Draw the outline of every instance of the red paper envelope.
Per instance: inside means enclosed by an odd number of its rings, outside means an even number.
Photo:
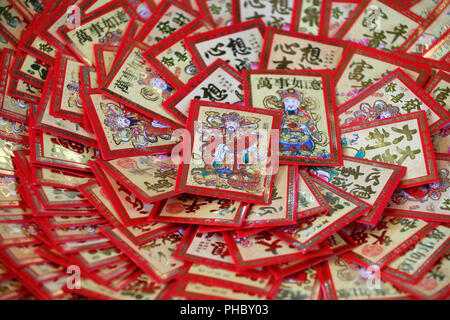
[[[161,1],[153,13],[149,20],[147,20],[144,26],[136,36],[136,40],[148,46],[152,46],[163,40],[178,30],[192,27],[190,26],[199,21],[198,13],[178,2],[173,0],[168,0],[166,1]]]
[[[279,110],[283,111],[280,133],[280,163],[285,164],[314,165],[312,164],[334,166],[341,164],[342,160],[342,154],[337,126],[337,112],[335,104],[332,77],[331,71],[273,71],[266,71],[244,70],[244,83],[245,101],[247,105],[270,110]]]
[[[435,228],[437,224],[433,223],[429,223],[419,219],[403,218],[399,218],[385,215],[375,227],[370,227],[359,224],[353,224],[349,226],[344,230],[359,246],[341,256],[364,267],[376,264],[381,268],[385,266],[426,235]]]
[[[291,29],[296,30],[296,25],[291,26],[292,21],[296,22],[301,18],[299,17],[302,7],[297,1],[292,0],[281,2],[266,1],[252,2],[248,2],[244,0],[233,0],[231,1],[233,8],[233,24],[237,24],[243,22],[260,18],[268,27],[287,30]]]
[[[9,73],[13,65],[13,58],[15,54],[15,51],[10,49],[4,49],[0,55],[1,67],[1,76],[0,94],[2,95],[1,99],[0,110],[0,115],[17,121],[28,121],[28,110],[30,106],[30,103],[11,96],[8,92],[12,79]]]
[[[99,163],[103,169],[120,183],[125,188],[135,195],[145,203],[151,203],[174,196],[180,193],[175,187],[177,171],[176,170],[177,166],[169,155],[165,154],[151,155],[123,158],[107,161],[101,160]]]
[[[404,72],[400,69],[396,69],[360,93],[354,98],[340,106],[338,113],[339,123],[342,128],[351,125],[361,124],[380,119],[383,119],[398,115],[410,113],[416,111],[425,110],[431,134],[443,127],[450,117],[450,114],[423,89],[416,83]]]
[[[204,233],[198,232],[198,227],[192,226],[187,229],[180,244],[174,253],[174,257],[183,260],[191,262],[204,264],[212,267],[235,271],[236,267],[222,233],[218,232],[212,232]]]
[[[450,221],[450,196],[449,179],[450,155],[436,154],[436,162],[439,179],[439,181],[414,187],[396,190],[392,195],[387,205],[386,212],[393,215],[423,219],[429,221],[437,221],[447,223]]]
[[[173,232],[154,239],[144,244],[137,246],[133,244],[125,237],[121,234],[119,230],[111,226],[107,226],[101,231],[112,241],[127,254],[129,258],[135,262],[143,271],[154,279],[158,283],[169,281],[184,270],[188,265],[182,261],[174,258],[173,253],[182,238],[182,236],[184,229]]]
[[[324,251],[329,254],[328,246],[322,246],[317,250],[313,250],[306,254],[302,253],[295,245],[290,244],[274,234],[267,231],[265,231],[246,237],[238,238],[236,234],[231,232],[224,232],[223,235],[226,241],[227,246],[236,265],[237,270],[244,270],[262,266],[274,265],[284,262],[299,260],[307,258],[312,258],[323,255]]]
[[[155,153],[169,152],[176,143],[172,138],[172,134],[174,130],[153,119],[144,116],[127,107],[118,101],[107,96],[97,89],[92,89],[88,90],[83,90],[82,96],[86,107],[86,111],[92,128],[95,133],[103,159],[107,160],[127,156]]]
[[[448,275],[450,255],[446,254],[427,272],[421,281],[414,285],[398,280],[387,275],[384,276],[386,280],[401,289],[411,294],[414,298],[424,300],[434,300],[445,299],[448,295],[450,291],[450,286],[448,280]]]
[[[273,170],[277,155],[278,147],[273,151],[273,130],[279,129],[280,113],[274,111],[195,100],[191,103],[190,116],[187,122],[190,136],[184,140],[183,145],[185,154],[178,171],[177,186],[177,191],[209,196],[219,196],[223,198],[239,200],[253,203],[268,204],[270,200]],[[247,167],[245,171],[239,169],[244,163]]]
[[[199,72],[193,62],[191,56],[184,44],[184,39],[187,37],[192,36],[209,31],[203,20],[197,20],[191,24],[189,28],[184,28],[176,32],[163,41],[151,47],[148,51],[144,52],[143,56],[160,74],[164,75],[165,79],[175,88],[178,89],[182,87]]]
[[[321,37],[300,33],[296,33],[269,28],[266,33],[264,40],[263,50],[260,61],[259,69],[272,69],[283,70],[314,69],[318,70],[329,69],[335,70],[338,65],[344,50],[350,45],[346,42],[341,40]]]
[[[123,48],[124,52],[118,53],[118,61],[115,62],[110,72],[101,85],[101,90],[106,94],[132,108],[144,115],[163,122],[165,124],[175,128],[182,126],[175,117],[162,107],[162,103],[172,95],[174,88],[167,83],[163,76],[157,73],[154,69],[141,55],[149,48],[137,42],[133,41]],[[160,127],[165,127],[162,123]],[[146,71],[142,72],[143,68]]]
[[[69,47],[79,60],[91,66],[95,63],[93,45],[101,43],[108,44],[119,45],[123,34],[132,19],[137,17],[135,13],[130,9],[126,1],[122,0],[116,0],[90,13],[86,14],[81,17],[80,24],[77,28],[70,29],[70,25],[64,24],[57,30],[58,34]],[[100,28],[93,27],[98,23]]]
[[[191,100],[200,100],[236,104],[243,102],[242,81],[242,76],[231,67],[220,59],[217,59],[214,63],[201,71],[184,86],[163,103],[163,106],[171,113],[181,121],[185,123],[189,114]]]
[[[268,296],[261,295],[254,293],[249,293],[243,290],[239,290],[218,286],[220,285],[208,285],[198,282],[180,280],[174,284],[174,288],[170,295],[172,295],[184,297],[185,299],[192,300],[268,300]]]
[[[398,165],[407,167],[405,174],[398,185],[397,189],[415,186],[424,184],[428,182],[434,182],[438,179],[438,175],[434,153],[432,149],[430,134],[424,110],[407,114],[395,116],[390,118],[372,121],[361,125],[349,126],[341,129],[341,138],[344,155]]]
[[[324,298],[328,300],[368,300],[403,299],[408,298],[409,294],[397,288],[383,279],[377,279],[377,284],[373,284],[375,277],[371,272],[364,268],[353,264],[340,257],[334,257],[322,265],[319,269]]]
[[[375,226],[388,204],[389,198],[395,191],[401,179],[405,175],[406,168],[400,166],[352,157],[344,156],[344,165],[341,167],[329,168],[315,167],[310,169],[310,172],[322,180],[326,181],[362,200],[366,202],[372,206],[364,215],[357,220],[358,222]]]
[[[189,50],[196,65],[201,69],[203,69],[212,64],[215,60],[219,58],[230,64],[234,68],[240,72],[245,69],[256,69],[259,62],[260,55],[263,47],[263,38],[265,30],[264,23],[260,20],[255,21],[251,21],[222,28],[203,33],[195,36],[188,37],[185,41],[185,47]]]
[[[384,52],[356,44],[351,44],[345,52],[343,58],[340,62],[335,74],[335,81],[336,100],[338,108],[344,103],[356,96],[357,94],[399,67],[409,76],[420,85],[423,85],[427,80],[430,74],[430,68],[417,57]]]
[[[200,282],[206,285],[217,285],[228,288],[245,291],[251,293],[256,293],[265,295],[272,298],[278,289],[280,283],[272,277],[268,277],[266,278],[255,275],[254,276],[239,272],[216,268],[202,264],[197,264],[193,263],[183,274],[179,275],[181,279],[188,281],[193,281]]]
[[[395,3],[391,4],[391,2],[382,0],[364,0],[353,12],[346,22],[337,32],[335,37],[345,40],[363,44],[376,49],[386,51],[394,51],[403,45],[408,37],[413,34],[423,21],[420,17],[416,15],[412,12],[401,7],[397,7]]]
[[[298,167],[283,165],[279,167],[277,174],[276,172],[274,179],[270,205],[252,204],[249,209],[242,224],[241,228],[262,228],[293,224],[296,220],[297,189],[298,185],[297,179],[298,175]]]
[[[341,230],[327,238],[327,241],[320,244],[322,245],[326,244],[330,248],[331,252],[322,256],[310,259],[306,258],[298,261],[293,261],[271,266],[269,270],[276,278],[294,277],[298,272],[302,272],[307,270],[313,266],[319,265],[321,263],[331,258],[331,257],[338,256],[350,250],[356,246],[349,236],[345,235]]]
[[[278,228],[268,231],[272,233],[294,245],[303,252],[309,251],[314,246],[326,240],[328,237],[358,218],[370,209],[370,205],[362,201],[341,189],[319,179],[313,177],[312,179],[331,207],[330,211],[298,220],[295,225]]]
[[[299,170],[298,184],[297,205],[297,209],[296,214],[298,219],[304,218],[313,215],[327,211],[331,209],[327,201],[320,192],[308,173],[304,168]]]
[[[161,201],[150,216],[149,221],[171,222],[175,223],[196,224],[221,227],[226,229],[240,227],[249,209],[249,204],[242,202],[228,199],[214,198],[184,193]]]
[[[444,256],[450,247],[450,229],[443,225],[439,225],[413,246],[397,258],[392,261],[383,269],[382,273],[394,278],[402,282],[406,282],[411,284],[415,284],[424,277],[427,271],[443,256]]]

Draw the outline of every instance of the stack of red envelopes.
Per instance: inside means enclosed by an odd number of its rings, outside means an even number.
[[[374,299],[450,299],[450,32],[448,28],[449,1],[414,0],[394,2],[385,0],[112,0],[0,0],[0,299],[277,299],[281,300]]]

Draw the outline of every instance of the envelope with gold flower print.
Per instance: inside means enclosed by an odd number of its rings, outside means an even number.
[[[31,222],[24,222],[22,223],[0,223],[0,247],[2,247],[21,244],[20,245],[40,243],[40,241],[33,236],[40,231],[39,227],[35,223]]]
[[[311,216],[298,220],[295,225],[276,228],[269,231],[284,240],[292,244],[304,252],[308,251],[314,246],[326,240],[328,237],[358,218],[370,209],[370,205],[331,184],[314,177],[312,179],[331,207],[330,211]]]
[[[187,37],[192,36],[209,31],[203,20],[199,20],[192,23],[189,28],[184,28],[173,34],[169,37],[155,45],[151,47],[148,51],[144,52],[143,56],[159,73],[163,74],[169,83],[175,88],[179,89],[198,73],[197,67],[193,63],[191,55],[187,50],[184,44],[184,39]]]
[[[405,72],[400,69],[396,69],[365,90],[349,101],[340,106],[338,111],[339,127],[361,124],[375,120],[388,118],[397,115],[405,114],[416,111],[423,110],[426,112],[428,124],[431,133],[433,133],[444,125],[450,118],[450,113],[430,96],[424,89],[410,78]]]
[[[320,246],[318,250],[313,250],[307,253],[303,253],[296,246],[285,241],[276,235],[267,231],[263,232],[240,238],[233,232],[224,232],[223,235],[226,241],[227,247],[230,252],[238,270],[244,270],[251,269],[256,267],[272,265],[295,260],[299,260],[305,258],[312,258],[324,255],[324,251],[329,254],[329,246]]]
[[[163,154],[157,155],[149,155],[124,158],[120,158],[108,161],[101,160],[98,162],[105,171],[125,188],[145,203],[149,203],[168,198],[181,193],[175,190],[175,185],[178,165],[174,163],[170,155]]]
[[[82,97],[86,106],[85,111],[88,114],[91,125],[99,143],[99,148],[102,153],[103,159],[107,160],[126,156],[155,153],[164,152],[169,152],[176,143],[172,138],[173,129],[153,119],[145,117],[124,105],[118,101],[107,96],[97,89],[91,89],[89,90],[83,90]]]
[[[273,142],[277,139],[281,116],[281,112],[197,100],[193,100],[190,109],[190,116],[187,122],[190,136],[183,140],[184,158],[178,171],[177,184],[177,191],[209,196],[213,196],[254,203],[265,204],[270,203],[273,174],[277,171],[278,159],[278,143]]]
[[[171,233],[163,235],[150,241],[140,245],[135,245],[116,228],[109,226],[102,228],[102,232],[132,260],[143,271],[159,283],[168,282],[182,272],[188,267],[187,263],[172,256],[174,252],[182,240],[185,229],[181,228]]]
[[[438,173],[436,169],[436,163],[425,113],[425,111],[418,111],[407,114],[395,116],[390,118],[372,121],[361,125],[357,125],[341,128],[341,138],[344,155],[402,166],[407,168],[405,173],[397,187],[398,189],[420,185],[430,182],[434,182],[438,180]]]
[[[8,213],[8,208],[21,208],[25,209],[28,207],[18,191],[17,187],[22,182],[16,177],[12,177],[4,176],[0,175],[0,217],[2,214],[6,216],[15,214]]]
[[[281,225],[293,224],[296,219],[297,189],[298,184],[297,180],[298,176],[298,167],[294,166],[280,165],[274,179],[270,205],[252,204],[242,224],[241,228],[254,228],[271,227]]]
[[[438,224],[432,223],[419,219],[396,217],[384,214],[376,226],[365,226],[361,224],[353,224],[346,227],[344,231],[359,245],[350,251],[342,255],[342,257],[365,267],[372,265],[378,265],[381,269],[434,229]]]
[[[226,244],[222,233],[218,232],[206,232],[204,233],[198,232],[198,227],[192,226],[187,229],[182,240],[182,241],[174,253],[174,257],[185,261],[201,263],[215,268],[219,268],[233,271],[236,270],[235,264],[233,260]]]
[[[125,46],[122,53],[114,64],[110,72],[101,85],[101,90],[107,94],[140,113],[153,119],[158,120],[172,127],[182,127],[178,119],[162,107],[162,103],[174,93],[175,89],[165,80],[164,76],[159,74],[141,55],[149,48],[137,42],[132,41],[126,46]]]
[[[0,175],[8,176],[13,177],[15,176],[15,169],[13,165],[13,152],[17,150],[27,150],[29,146],[13,141],[11,141],[6,139],[0,138]]]
[[[198,13],[184,5],[181,1],[169,0],[159,1],[159,5],[153,12],[152,16],[148,19],[143,27],[136,36],[135,39],[149,47],[157,44],[179,30],[192,27],[190,26],[199,20]]]
[[[334,95],[333,74],[330,70],[312,71],[291,71],[285,70],[281,71],[275,70],[271,71],[245,70],[244,75],[244,82],[245,101],[247,105],[270,110],[282,110],[283,112],[280,134],[280,164],[319,165],[336,166],[342,164],[342,154],[337,125],[337,111],[335,105]]]
[[[69,228],[65,227],[61,228],[59,227],[50,229],[46,225],[42,224],[40,226],[49,240],[53,243],[60,243],[74,241],[86,241],[91,240],[100,239],[104,238],[100,232],[100,228],[105,224],[90,225],[70,227]]]
[[[23,122],[13,120],[0,116],[0,138],[2,138],[20,143],[28,144],[29,138],[29,126]]]
[[[2,248],[2,263],[10,266],[16,268],[22,267],[28,264],[41,263],[45,261],[36,251],[41,245],[40,243],[28,243],[22,239],[17,238],[14,245]],[[21,234],[21,228],[17,225],[12,225],[9,227],[17,229],[14,232]]]
[[[394,53],[384,52],[375,49],[352,43],[345,52],[335,72],[335,87],[337,107],[339,108],[343,104],[359,94],[363,90],[367,88],[391,72],[398,68],[402,69],[412,80],[416,81],[418,85],[424,85],[428,78],[431,72],[430,67],[423,63],[419,57],[411,56],[406,56]]]

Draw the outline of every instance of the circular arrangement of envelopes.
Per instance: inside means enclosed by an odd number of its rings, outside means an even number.
[[[450,0],[430,1],[344,0],[123,0],[105,1],[83,0],[0,0],[0,154],[0,299],[292,299],[450,299],[450,61],[448,19]]]

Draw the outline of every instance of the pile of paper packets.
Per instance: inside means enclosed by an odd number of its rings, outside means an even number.
[[[450,109],[450,0],[177,0],[0,0],[0,299],[288,299],[292,300],[365,299],[450,299]]]

